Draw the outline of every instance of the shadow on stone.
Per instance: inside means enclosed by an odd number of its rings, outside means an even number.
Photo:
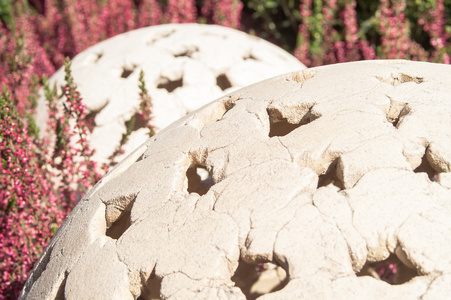
[[[186,174],[188,181],[188,193],[196,193],[200,195],[200,196],[205,195],[208,191],[214,184],[213,178],[206,168],[200,165],[194,165],[187,170]]]
[[[267,111],[269,117],[270,125],[269,137],[279,136],[283,136],[287,135],[296,129],[302,126],[310,123],[319,118],[311,113],[312,109],[311,107],[302,117],[300,121],[294,122],[289,120],[284,116],[283,112],[276,108],[268,108]]]
[[[280,267],[271,263],[248,263],[241,259],[240,258],[238,267],[231,279],[235,284],[235,286],[241,289],[241,290],[248,300],[252,300],[256,299],[262,295],[278,291],[284,288],[288,282],[288,279],[284,270]]]
[[[405,283],[409,281],[414,277],[418,276],[418,272],[414,269],[407,266],[394,254],[390,254],[390,256],[386,260],[378,262],[366,262],[361,271],[356,274],[358,277],[365,276],[370,276],[379,280],[384,281],[392,285],[399,285]]]
[[[123,71],[121,75],[121,78],[127,78],[134,72],[135,66],[134,66],[131,68],[125,67],[124,65],[123,70]]]
[[[232,87],[232,85],[228,78],[226,74],[219,74],[221,75],[217,76],[216,81],[217,86],[221,88],[223,91],[231,87]]]
[[[108,236],[114,239],[118,239],[130,226],[131,224],[130,222],[131,206],[129,210],[127,210],[123,211],[120,217],[107,229],[106,234]]]
[[[183,85],[183,78],[181,78],[177,80],[173,80],[165,79],[160,83],[157,86],[157,88],[161,89],[165,89],[170,93],[172,92],[179,87],[182,87]]]
[[[422,162],[421,163],[414,171],[416,173],[426,173],[431,181],[436,181],[437,175],[438,177],[438,172],[434,169],[432,167],[428,161],[426,156],[425,154],[422,158]]]
[[[344,189],[344,185],[342,181],[338,178],[337,174],[337,161],[339,160],[335,160],[329,167],[325,174],[320,175],[318,179],[318,184],[317,188],[323,187],[332,184],[337,187],[341,190]]]
[[[160,296],[161,283],[162,279],[158,277],[154,274],[152,274],[147,281],[145,285],[144,284],[141,290],[141,295],[136,299],[139,300],[152,300],[161,299]]]

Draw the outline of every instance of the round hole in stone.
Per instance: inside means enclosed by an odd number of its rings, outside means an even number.
[[[106,234],[108,236],[112,238],[113,239],[117,239],[122,236],[123,233],[129,228],[131,224],[130,220],[131,216],[131,207],[130,210],[125,210],[117,220],[107,229]]]
[[[96,56],[95,61],[93,62],[97,63],[103,56],[104,54],[103,52],[99,52],[95,54]]]
[[[329,167],[325,174],[319,175],[317,188],[327,186],[331,184],[337,187],[341,190],[345,189],[344,188],[344,185],[342,181],[338,178],[337,174],[337,160],[335,160]]]
[[[421,164],[413,171],[416,173],[426,173],[431,181],[435,181],[437,180],[438,172],[434,169],[432,167],[428,161],[426,155],[426,154],[422,157],[422,161]]]
[[[284,269],[272,263],[248,263],[241,259],[240,259],[238,267],[231,279],[235,283],[235,287],[239,287],[248,300],[256,299],[262,295],[278,291],[284,288],[288,282],[288,278]]]
[[[370,276],[379,280],[384,281],[392,285],[399,285],[405,283],[409,281],[414,277],[419,276],[418,272],[405,264],[394,254],[390,254],[388,258],[382,261],[376,262],[367,262],[360,271],[356,274],[358,277],[363,276]]]
[[[270,122],[270,128],[269,137],[280,136],[284,136],[288,134],[294,130],[295,129],[301,126],[300,124],[292,124],[290,123],[285,119],[277,122]]]
[[[125,78],[127,78],[134,72],[135,66],[134,66],[131,68],[130,68],[126,66],[125,67],[124,65],[123,70],[121,74],[121,78],[127,79]]]
[[[161,89],[165,89],[170,93],[174,91],[176,89],[183,86],[183,77],[176,80],[170,80],[167,78],[161,78],[160,82],[157,86],[157,88]]]
[[[147,281],[142,287],[141,290],[141,295],[136,299],[139,300],[157,300],[161,299],[160,296],[161,283],[162,279],[158,277],[154,274],[152,274]]]
[[[270,127],[269,133],[269,137],[280,136],[286,136],[294,130],[300,127],[308,124],[319,118],[317,115],[312,114],[312,110],[313,106],[305,112],[300,120],[295,122],[293,120],[289,120],[284,116],[284,112],[278,108],[273,107],[267,108],[267,112],[269,117]]]
[[[186,175],[188,180],[188,189],[187,189],[189,193],[196,193],[201,196],[207,193],[208,191],[214,183],[213,179],[211,175],[206,168],[200,165],[194,165],[187,169]]]
[[[219,74],[221,75],[217,76],[216,81],[217,86],[221,88],[222,92],[223,91],[231,87],[232,87],[232,85],[228,78],[226,74]]]

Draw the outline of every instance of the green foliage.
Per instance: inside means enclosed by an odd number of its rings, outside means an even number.
[[[299,6],[299,0],[282,0],[278,1],[270,0],[247,0],[243,1],[245,11],[251,15],[253,21],[251,27],[253,32],[257,33],[262,38],[267,39],[278,44],[287,50],[293,50],[296,43],[296,35],[300,21]]]
[[[6,24],[7,26],[11,26],[12,25],[14,20],[13,16],[13,12],[12,7],[11,0],[0,0],[0,20]]]
[[[310,46],[310,52],[315,55],[322,54],[322,45],[324,40],[322,23],[323,21],[322,5],[322,0],[313,0],[313,10],[312,15],[309,19],[310,25],[311,23],[310,32],[311,39]]]
[[[49,107],[49,114],[51,115],[50,119],[56,122],[55,127],[55,144],[53,152],[53,156],[56,157],[66,148],[67,144],[67,138],[64,133],[64,126],[63,121],[59,118],[55,118],[58,113],[57,93],[57,89],[56,84],[51,88],[47,79],[44,75],[42,79],[43,83],[44,96],[47,102],[47,106]]]
[[[128,141],[132,132],[138,129],[143,128],[149,128],[149,137],[153,136],[155,133],[153,126],[150,124],[152,117],[152,102],[148,92],[144,78],[145,74],[141,69],[138,81],[139,93],[140,105],[138,111],[125,123],[126,127],[126,132],[122,136],[120,142],[118,146],[113,153],[108,159],[111,162],[110,165],[111,166],[115,164],[115,160],[119,155],[123,154],[123,147]]]
[[[51,228],[50,228],[53,236],[57,231],[59,227],[57,224],[53,223],[52,225],[51,223]]]
[[[145,74],[143,70],[141,69],[138,81],[140,81],[139,82],[138,86],[140,90],[139,95],[141,102],[140,101],[139,115],[141,120],[142,126],[142,127],[146,127],[149,128],[149,137],[153,136],[155,134],[153,126],[150,124],[152,117],[152,100],[147,90],[144,78]]]
[[[308,18],[310,36],[308,41],[304,41],[302,36],[297,36],[298,26],[302,23],[299,8],[301,0],[244,0],[245,12],[250,14],[252,31],[261,37],[277,44],[290,52],[294,51],[295,47],[307,42],[310,55],[319,56],[324,54],[325,39],[323,29],[325,20],[324,18],[323,9],[329,7],[330,3],[328,0],[312,0],[311,14]],[[435,50],[430,41],[430,37],[421,24],[423,18],[429,25],[435,22],[429,12],[437,7],[437,0],[406,0],[406,6],[403,12],[406,20],[404,25],[411,40],[417,43],[429,53]],[[356,0],[357,34],[358,38],[369,42],[373,49],[381,49],[376,53],[382,56],[381,43],[381,38],[384,33],[380,33],[380,0]],[[334,13],[333,27],[336,31],[333,37],[333,41],[346,41],[345,32],[346,26],[340,14],[349,0],[336,0],[337,9]],[[444,0],[446,20],[444,31],[451,35],[451,0]],[[451,49],[445,49],[441,51],[451,53]],[[392,5],[397,1],[388,1]]]
[[[26,116],[28,130],[28,134],[32,137],[36,139],[38,139],[40,130],[36,123],[36,122],[33,115],[31,113],[27,113]]]
[[[0,115],[1,119],[0,120],[3,121],[9,114],[9,108],[11,100],[10,97],[10,93],[8,90],[6,86],[4,86],[3,89],[3,91],[0,91]]]
[[[3,170],[5,170],[5,174],[9,171],[10,167],[9,168],[8,158],[13,161],[17,158],[13,157],[11,158],[7,151],[15,151],[11,147],[11,137],[13,137],[15,132],[15,128],[22,128],[23,126],[12,102],[11,98],[11,94],[7,88],[3,86],[3,91],[0,91],[0,122],[1,126],[0,131],[0,151]],[[11,210],[15,207],[17,202],[17,198],[15,194],[11,194],[11,195],[7,201],[7,205],[5,210],[5,214],[8,215]]]

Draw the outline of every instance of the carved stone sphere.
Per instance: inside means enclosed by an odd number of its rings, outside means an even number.
[[[358,299],[447,299],[451,291],[451,66],[437,64],[396,60],[392,61],[367,61],[330,65],[282,75],[238,90],[211,103],[175,122],[138,148],[104,177],[73,210],[45,250],[22,291],[22,298],[37,299],[214,299]],[[269,287],[255,287],[266,279],[261,266],[272,266],[279,281]]]
[[[269,78],[289,72],[305,69],[304,65],[284,50],[262,39],[234,29],[213,25],[189,24],[167,24],[142,28],[121,34],[101,42],[83,51],[72,60],[72,74],[88,110],[87,123],[91,124],[90,145],[95,151],[94,160],[102,163],[109,162],[109,158],[118,146],[133,116],[138,112],[140,102],[138,89],[140,70],[144,71],[144,78],[153,106],[153,117],[152,124],[157,132],[188,113],[232,91]],[[149,129],[143,124],[135,122],[128,143],[124,146],[127,155],[149,137]],[[37,112],[37,125],[45,132],[47,115],[45,94],[41,91]],[[57,85],[59,95],[64,98],[60,88],[65,86],[64,68],[60,68],[49,80],[50,86]]]

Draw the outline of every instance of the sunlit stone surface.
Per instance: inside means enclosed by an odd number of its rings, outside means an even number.
[[[451,193],[450,189],[451,137],[451,66],[407,61],[366,61],[313,68],[273,78],[232,93],[173,123],[137,149],[101,180],[73,210],[46,249],[30,276],[22,293],[22,299],[206,299],[318,299],[447,299],[451,293]],[[272,268],[259,274],[260,263],[271,263]]]

